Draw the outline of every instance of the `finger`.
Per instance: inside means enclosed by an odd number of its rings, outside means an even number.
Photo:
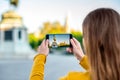
[[[37,49],[38,52],[41,47],[40,45]]]
[[[41,44],[41,45],[45,46],[45,39],[44,39]]]
[[[37,51],[39,51],[39,47],[38,46]]]
[[[46,47],[48,47],[49,42],[48,38],[45,42]]]
[[[73,38],[73,40],[77,46],[82,47],[79,45],[81,45],[79,41],[77,39]]]
[[[70,48],[66,48],[66,51],[71,53],[72,51],[72,49]]]
[[[70,41],[73,47],[76,47],[76,45],[74,41],[72,40],[74,39],[70,39]]]
[[[76,43],[74,44],[79,44],[79,41],[75,38],[73,38],[73,41]]]

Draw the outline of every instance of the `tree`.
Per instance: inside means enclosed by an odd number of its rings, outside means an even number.
[[[40,43],[38,37],[37,39],[33,33],[31,33],[31,35],[30,33],[28,37],[29,39],[29,43],[32,48],[36,50],[39,44]]]

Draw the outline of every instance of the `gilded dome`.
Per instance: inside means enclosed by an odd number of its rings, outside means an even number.
[[[23,26],[22,17],[15,12],[15,11],[10,10],[8,11],[4,13],[3,13],[1,22],[0,23],[0,28],[4,30],[13,28],[22,27]]]
[[[17,18],[21,19],[23,18],[14,11],[10,10],[11,11],[8,11],[4,13],[3,12],[2,19],[9,18]]]

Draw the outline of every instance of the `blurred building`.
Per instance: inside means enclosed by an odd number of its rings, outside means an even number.
[[[22,57],[27,57],[35,52],[30,48],[30,47],[28,43],[27,32],[27,30],[23,23],[22,17],[19,15],[13,10],[10,10],[2,14],[2,20],[0,22],[0,57],[17,57],[15,56]]]

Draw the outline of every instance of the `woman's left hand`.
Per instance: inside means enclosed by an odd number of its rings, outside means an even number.
[[[38,48],[38,53],[40,54],[42,54],[46,56],[49,54],[48,42],[49,44],[48,40],[43,40],[41,44]]]

